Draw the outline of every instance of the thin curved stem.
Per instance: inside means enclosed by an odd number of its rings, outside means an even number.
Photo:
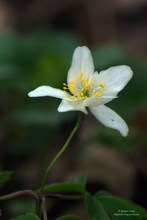
[[[71,195],[57,194],[58,193],[54,194],[52,193],[48,193],[43,195],[45,196],[43,197],[48,198],[54,198],[52,199],[57,198],[67,200],[80,200],[84,198],[84,195],[79,195],[81,194],[77,195]]]
[[[19,191],[12,193],[2,196],[0,196],[0,201],[3,201],[8,199],[12,199],[19,196],[29,196],[33,198],[37,201],[39,201],[40,198],[39,197],[37,193],[31,190],[23,190]]]
[[[62,155],[67,148],[71,142],[77,131],[80,126],[81,121],[82,119],[83,113],[81,112],[79,112],[79,114],[77,122],[75,126],[67,140],[63,146],[57,154],[53,159],[46,170],[42,179],[41,185],[39,191],[42,192],[43,192],[43,188],[47,178],[49,174],[49,173],[57,161]]]
[[[46,204],[45,197],[42,197],[42,210],[43,216],[43,220],[47,220],[47,213]]]

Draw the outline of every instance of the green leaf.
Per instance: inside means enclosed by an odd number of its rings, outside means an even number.
[[[21,214],[22,213],[26,213],[24,214],[32,212],[33,209],[34,211],[34,202],[30,197],[26,197],[25,199],[20,198],[22,197],[17,197],[17,199],[11,199],[8,201],[7,202],[7,212],[9,213],[13,213],[13,216],[17,216]]]
[[[51,193],[60,192],[73,192],[82,193],[82,195],[85,191],[84,187],[81,185],[77,183],[68,183],[65,182],[61,183],[57,183],[48,185],[43,188],[43,192],[46,193],[48,193],[53,192]]]
[[[134,203],[133,202],[126,199],[111,195],[106,193],[106,194],[100,192],[95,195],[95,199],[101,204],[114,220],[124,220],[127,218],[129,218],[129,220],[140,220],[147,219],[147,213],[144,208]]]
[[[10,180],[13,172],[11,171],[3,171],[5,172],[0,172],[0,183],[2,183],[6,182]]]
[[[65,215],[67,216],[63,216],[56,219],[57,220],[80,220],[80,218],[72,215]]]
[[[79,184],[85,188],[86,187],[87,175],[83,174],[73,179],[72,182],[75,183]]]
[[[38,216],[33,213],[27,213],[26,215],[22,215],[12,219],[10,220],[41,220]]]
[[[86,193],[85,198],[85,206],[87,210],[90,220],[108,220],[110,219],[107,213],[99,201],[96,200],[95,197],[94,197],[88,193]]]
[[[101,190],[102,191],[98,191],[100,192],[96,193],[95,197],[96,195],[101,196],[111,196],[109,195],[113,196],[112,195],[110,192]]]

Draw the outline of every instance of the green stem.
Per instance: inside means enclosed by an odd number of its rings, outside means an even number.
[[[81,112],[79,112],[79,114],[77,122],[75,126],[67,140],[61,149],[53,159],[47,168],[42,179],[41,185],[39,191],[42,192],[43,192],[43,188],[47,178],[49,174],[49,173],[57,161],[62,155],[67,148],[71,142],[77,131],[80,126],[81,121],[82,119],[83,113]]]

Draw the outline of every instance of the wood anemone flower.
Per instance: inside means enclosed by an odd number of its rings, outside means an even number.
[[[123,136],[127,136],[128,132],[128,127],[124,120],[115,112],[106,106],[105,104],[116,98],[118,93],[125,87],[128,82],[132,77],[133,73],[130,67],[125,65],[123,65],[107,68],[109,69],[99,72],[94,72],[94,66],[92,56],[90,50],[85,46],[81,47],[77,47],[73,54],[72,63],[67,76],[67,83],[63,83],[63,90],[54,88],[49,86],[41,86],[27,94],[31,97],[49,96],[58,98],[62,99],[62,100],[58,108],[58,112],[75,111],[81,111],[87,114],[87,108],[89,108],[90,112],[103,124],[108,127],[118,130]]]

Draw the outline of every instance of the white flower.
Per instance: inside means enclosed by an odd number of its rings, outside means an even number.
[[[128,127],[124,120],[115,112],[109,108],[104,105],[116,97],[118,93],[122,90],[131,78],[133,74],[131,68],[125,65],[118,66],[109,68],[99,73],[94,71],[94,66],[93,61],[90,50],[85,46],[81,47],[77,47],[74,52],[71,66],[68,73],[67,80],[67,84],[63,83],[63,90],[58,89],[47,86],[41,86],[27,94],[31,97],[49,96],[58,98],[62,99],[62,100],[58,108],[58,112],[75,111],[81,111],[87,114],[87,106],[92,114],[103,124],[108,127],[116,129],[120,131],[123,136],[127,136],[128,131]]]

